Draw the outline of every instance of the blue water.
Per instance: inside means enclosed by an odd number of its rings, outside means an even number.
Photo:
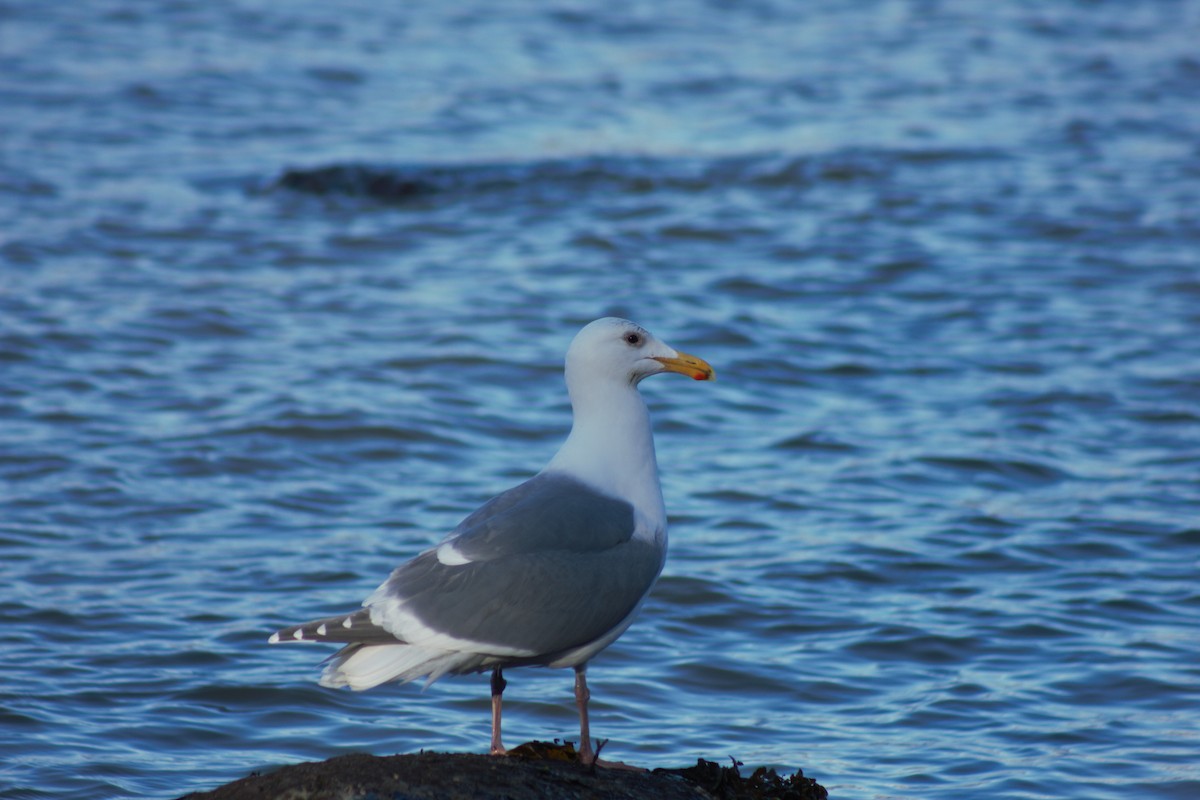
[[[574,331],[597,315],[627,315],[717,367],[716,385],[662,377],[647,382],[673,536],[667,570],[635,626],[592,664],[593,728],[612,757],[656,767],[733,754],[750,766],[802,767],[839,798],[1200,798],[1200,2],[656,2],[620,8],[605,3],[115,2],[39,3],[0,1],[0,798],[172,797],[274,766],[351,751],[486,750],[487,676],[353,694],[316,686],[321,648],[266,646],[274,627],[352,608],[401,560],[429,545],[484,499],[530,475],[553,453],[570,424],[559,364]],[[507,675],[506,740],[576,736],[570,672],[522,669]]]

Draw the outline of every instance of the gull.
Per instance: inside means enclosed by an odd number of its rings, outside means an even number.
[[[285,628],[270,636],[270,643],[325,642],[345,645],[328,661],[319,683],[362,691],[390,681],[406,682],[424,678],[427,685],[446,675],[491,671],[492,715],[490,753],[502,756],[501,723],[505,668],[531,666],[575,669],[574,693],[580,720],[580,762],[600,765],[590,739],[586,671],[589,661],[626,631],[663,568],[667,550],[667,518],[659,480],[649,414],[637,384],[658,373],[679,373],[699,381],[714,380],[714,371],[706,361],[674,349],[631,321],[609,317],[590,322],[574,338],[565,357],[565,378],[574,416],[570,434],[551,461],[534,477],[492,498],[468,516],[438,544],[397,567],[357,611]]]

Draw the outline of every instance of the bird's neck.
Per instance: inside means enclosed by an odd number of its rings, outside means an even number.
[[[629,500],[658,527],[665,528],[665,513],[659,481],[649,413],[641,394],[631,385],[608,386],[606,391],[572,392],[573,424],[569,437],[545,469],[567,470],[598,490]]]

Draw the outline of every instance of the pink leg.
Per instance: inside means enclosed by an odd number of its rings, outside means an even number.
[[[588,705],[590,694],[586,682],[586,663],[575,667],[575,696],[580,718],[580,736],[579,759],[582,763],[590,765],[596,761],[596,753],[592,751],[588,714]]]
[[[575,667],[575,695],[580,717],[580,735],[579,760],[582,764],[613,768],[629,769],[643,771],[641,768],[618,762],[605,761],[598,758],[598,752],[593,750],[591,741],[588,714],[588,703],[590,696],[586,681],[586,664]],[[607,740],[599,742],[601,748]]]
[[[505,755],[506,751],[502,744],[501,735],[502,694],[508,682],[503,677],[501,668],[497,667],[493,670],[491,681],[492,725],[490,755]]]

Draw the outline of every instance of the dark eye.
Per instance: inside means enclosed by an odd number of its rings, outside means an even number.
[[[623,338],[626,343],[632,346],[637,346],[641,344],[643,340],[641,334],[634,332],[627,332]]]

